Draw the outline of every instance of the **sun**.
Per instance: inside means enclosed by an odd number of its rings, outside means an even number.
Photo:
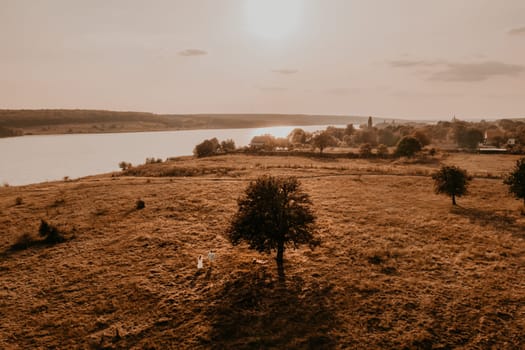
[[[244,9],[247,28],[250,32],[260,38],[270,40],[275,40],[288,37],[296,31],[300,22],[302,14],[302,0],[244,0]]]

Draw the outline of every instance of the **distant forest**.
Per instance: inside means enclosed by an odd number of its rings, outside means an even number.
[[[140,131],[150,131],[192,129],[250,128],[278,126],[301,125],[324,125],[331,124],[335,125],[358,124],[366,122],[367,117],[349,116],[341,116],[270,114],[195,114],[181,115],[159,114],[140,112],[122,112],[98,110],[73,110],[51,109],[49,110],[0,110],[0,137],[39,134],[88,133]]]

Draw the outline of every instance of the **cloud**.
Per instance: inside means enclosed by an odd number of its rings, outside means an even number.
[[[401,60],[389,62],[392,67],[400,68],[434,67],[438,70],[429,73],[428,80],[436,81],[471,82],[483,81],[496,76],[514,77],[525,71],[525,66],[494,61],[489,61],[474,63],[462,63],[442,61],[416,61]]]
[[[524,27],[514,28],[508,31],[508,34],[514,36],[520,35],[525,36],[525,25]]]
[[[424,67],[434,66],[440,63],[438,62],[431,61],[427,61],[419,60],[421,61],[403,60],[395,60],[389,62],[392,67],[399,68],[419,67],[423,66]]]
[[[274,86],[268,86],[264,87],[260,86],[261,87],[257,87],[260,91],[269,92],[280,92],[288,90],[288,89],[284,87]]]
[[[184,50],[179,52],[178,54],[182,56],[196,56],[207,55],[207,52],[203,50],[197,49],[186,49]]]
[[[289,75],[294,74],[298,72],[298,70],[294,69],[275,69],[277,70],[272,70],[272,72],[285,75]]]
[[[352,94],[358,93],[359,91],[359,89],[353,88],[333,88],[325,90],[326,93],[337,96],[346,96]]]
[[[463,81],[467,82],[482,81],[486,80],[492,77],[499,76],[513,77],[518,75],[525,70],[525,67],[520,65],[508,64],[502,62],[486,61],[487,62],[475,63],[447,63],[445,69],[434,73],[430,78],[430,80],[443,81]]]

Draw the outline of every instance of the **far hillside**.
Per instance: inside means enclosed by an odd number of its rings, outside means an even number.
[[[349,116],[307,115],[272,114],[157,114],[142,112],[124,112],[97,110],[51,110],[0,110],[0,137],[40,134],[84,133],[156,131],[169,130],[198,129],[247,128],[298,125],[327,125],[360,124],[366,122],[367,117]]]

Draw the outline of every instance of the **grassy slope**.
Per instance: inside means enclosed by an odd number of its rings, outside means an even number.
[[[525,217],[519,215],[520,203],[508,196],[500,179],[477,178],[472,182],[471,195],[459,199],[460,207],[452,208],[448,198],[432,194],[432,180],[425,175],[437,167],[439,163],[411,164],[358,160],[322,160],[287,157],[224,156],[198,160],[189,159],[147,166],[150,174],[161,174],[160,167],[207,169],[206,173],[192,177],[120,177],[96,176],[70,182],[60,182],[0,189],[0,223],[3,228],[0,244],[0,312],[0,348],[62,347],[123,348],[271,348],[481,348],[518,349],[524,347],[525,317]],[[250,180],[263,173],[298,176],[313,200],[323,245],[312,252],[308,248],[286,251],[286,286],[278,284],[273,258],[239,247],[233,248],[222,236],[236,208],[236,200]],[[45,218],[75,236],[68,242],[49,247],[41,246],[13,253],[7,250],[22,232],[37,232],[39,218]],[[496,176],[513,165],[514,157],[454,155],[442,161],[452,164],[467,164],[471,171]],[[211,249],[217,250],[216,266],[199,273],[196,269],[196,257]],[[136,198],[145,199],[146,209],[133,210]],[[252,264],[252,258],[269,260],[267,264]],[[24,203],[15,206],[15,197],[21,197]]]

